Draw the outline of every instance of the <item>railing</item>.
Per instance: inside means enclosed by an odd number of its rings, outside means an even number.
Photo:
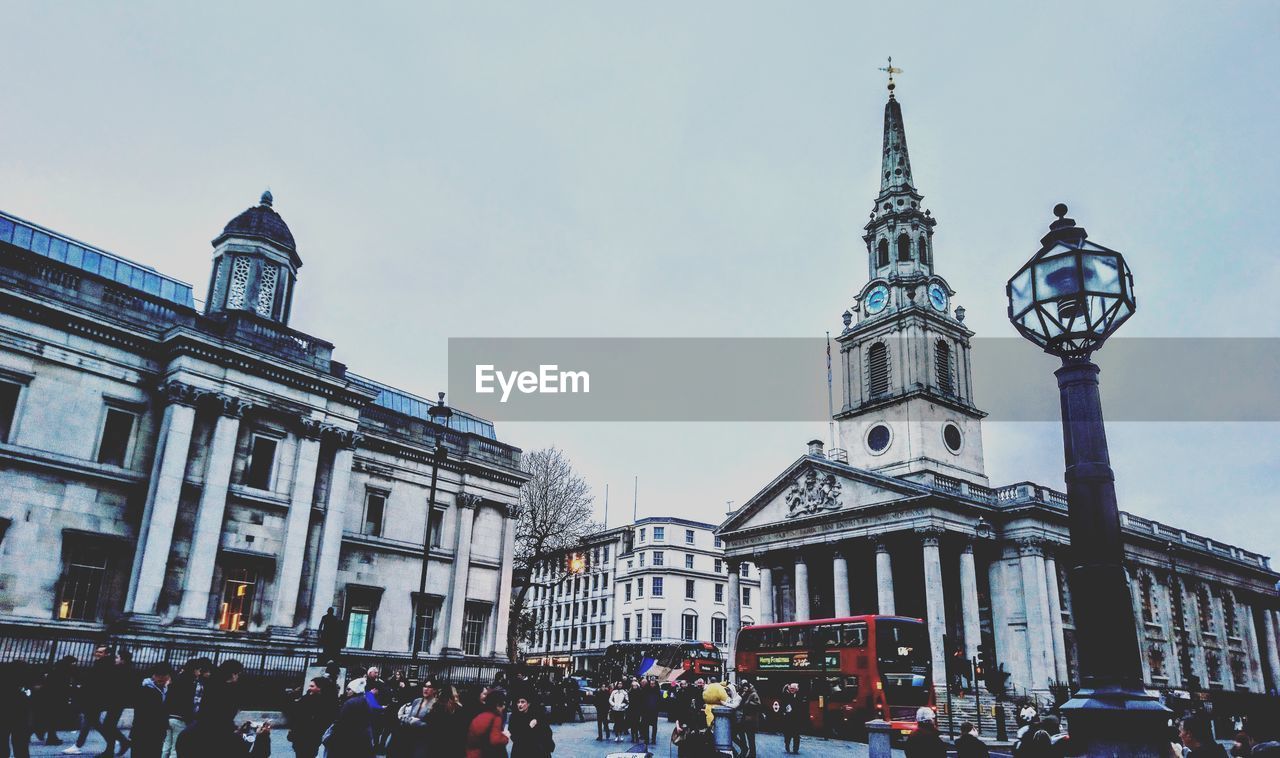
[[[332,344],[306,334],[289,329],[282,325],[248,312],[226,312],[223,336],[260,348],[265,352],[302,362],[324,372],[330,371],[333,348]]]
[[[830,460],[841,463],[848,464],[848,454],[845,449],[833,448],[827,451],[827,458]]]

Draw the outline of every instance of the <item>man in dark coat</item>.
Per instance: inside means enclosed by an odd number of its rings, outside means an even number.
[[[989,749],[976,734],[976,730],[973,724],[965,721],[961,726],[961,734],[955,743],[957,758],[988,758],[990,754]]]
[[[808,706],[803,697],[799,695],[797,683],[792,683],[787,685],[779,699],[779,712],[784,740],[784,752],[799,754],[800,735],[803,728],[808,725]]]
[[[149,677],[145,679],[134,696],[134,718],[131,733],[132,751],[135,758],[160,758],[169,725],[166,697],[173,672],[171,665],[161,662],[151,668]]]

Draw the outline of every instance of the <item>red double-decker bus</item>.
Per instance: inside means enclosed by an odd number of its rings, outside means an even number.
[[[862,736],[867,721],[879,718],[891,723],[896,733],[903,736],[915,730],[917,710],[935,705],[927,628],[923,620],[907,617],[870,615],[743,627],[738,636],[735,657],[736,674],[755,682],[768,718],[776,715],[778,699],[787,683],[796,683],[810,708],[809,722],[815,730],[847,736]]]

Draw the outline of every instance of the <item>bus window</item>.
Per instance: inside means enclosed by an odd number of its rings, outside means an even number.
[[[804,648],[808,645],[809,628],[805,627],[795,627],[788,630],[788,634],[787,647]]]
[[[834,647],[839,644],[839,626],[830,624],[825,624],[814,628],[822,641],[821,644],[827,648]]]
[[[738,649],[744,651],[750,651],[760,649],[760,630],[747,629],[742,631],[739,635],[738,642]]]
[[[827,677],[828,696],[834,702],[852,702],[856,699],[858,692],[858,676],[846,676],[832,675]]]
[[[862,647],[866,646],[868,637],[867,630],[867,625],[864,623],[850,623],[842,625],[840,637],[841,637],[840,644],[847,647]]]

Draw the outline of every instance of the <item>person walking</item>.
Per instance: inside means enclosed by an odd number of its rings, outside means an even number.
[[[141,681],[134,666],[132,653],[125,649],[119,649],[116,654],[114,668],[110,670],[109,680],[110,696],[103,701],[104,711],[101,731],[105,739],[110,732],[119,744],[119,754],[123,755],[129,751],[131,742],[118,727],[124,709],[131,707]],[[113,747],[112,740],[108,740],[107,749],[102,755],[109,758]]]
[[[1184,758],[1229,758],[1226,750],[1213,739],[1212,725],[1208,718],[1199,714],[1186,717],[1179,724],[1179,735],[1183,745],[1186,749],[1183,754]]]
[[[428,755],[434,736],[428,728],[428,719],[439,698],[439,692],[434,681],[429,678],[422,683],[421,696],[406,703],[396,713],[397,725],[388,754],[392,758],[423,758]]]
[[[610,739],[610,714],[609,699],[612,690],[608,684],[603,682],[596,689],[593,695],[593,702],[597,727],[597,741]]]
[[[448,684],[439,684],[437,699],[429,714],[425,728],[430,737],[431,750],[430,755],[434,758],[465,758],[467,734],[470,725],[456,688]]]
[[[657,682],[651,679],[646,679],[641,688],[640,706],[641,728],[641,739],[647,745],[655,745],[657,741],[657,722],[661,699],[661,695]]]
[[[804,699],[799,693],[799,687],[797,683],[789,683],[785,688],[779,699],[779,713],[784,740],[784,752],[796,754],[800,752],[800,737],[802,729],[808,724],[808,706]]]
[[[309,681],[303,695],[293,702],[288,718],[289,731],[287,738],[292,745],[296,758],[315,758],[319,750],[324,734],[335,721],[337,714],[337,693],[331,680],[326,676],[318,676]]]
[[[174,677],[169,686],[166,701],[168,716],[168,727],[165,740],[161,750],[161,758],[173,758],[176,754],[176,746],[177,738],[185,728],[193,722],[200,709],[206,684],[214,669],[212,661],[204,657],[191,658]]]
[[[324,742],[328,755],[346,758],[372,758],[374,754],[374,745],[373,722],[375,714],[366,690],[367,678],[358,678],[349,683],[347,689],[347,697],[340,708],[328,741]]]
[[[614,742],[621,742],[627,731],[627,722],[630,699],[629,693],[623,682],[617,682],[609,696],[609,704],[610,716],[614,726]]]
[[[737,748],[736,758],[756,758],[756,736],[758,731],[762,709],[762,703],[758,693],[753,684],[748,680],[743,680],[739,687],[739,693],[741,700],[738,712],[737,726],[734,736],[734,744]]]
[[[29,666],[23,662],[13,662],[0,666],[0,756],[9,757],[11,745],[15,758],[29,758],[29,754],[32,731],[32,708],[31,697],[32,673]]]
[[[160,662],[151,667],[150,676],[143,681],[133,699],[134,711],[133,723],[130,734],[134,758],[160,758],[169,728],[169,711],[166,701],[173,673],[172,667],[168,663]]]
[[[550,758],[555,746],[550,726],[540,708],[534,706],[527,696],[520,696],[515,701],[515,708],[510,717],[508,728],[512,747],[511,758]]]
[[[966,721],[960,727],[961,734],[955,743],[957,758],[989,758],[990,752],[988,747],[979,737],[973,724]]]
[[[114,652],[109,646],[101,645],[94,648],[89,670],[84,676],[73,697],[79,716],[79,731],[75,743],[63,751],[64,754],[81,754],[91,730],[102,732],[100,717],[105,707],[103,704],[110,695],[111,691],[110,678],[115,665]],[[114,739],[109,742],[109,746],[114,746]]]
[[[57,661],[42,678],[38,690],[32,693],[33,723],[37,740],[42,740],[45,746],[58,746],[63,744],[57,733],[58,724],[62,721],[69,707],[73,688],[73,670],[76,660],[74,656],[67,655]]]
[[[504,728],[504,716],[507,704],[505,690],[495,688],[487,692],[483,698],[483,709],[473,719],[468,727],[466,745],[466,758],[506,758],[507,754],[506,746],[509,742],[509,733]]]
[[[904,747],[904,752],[907,758],[947,758],[947,745],[942,739],[933,716],[933,711],[923,707],[917,714],[917,728],[908,738]]]

